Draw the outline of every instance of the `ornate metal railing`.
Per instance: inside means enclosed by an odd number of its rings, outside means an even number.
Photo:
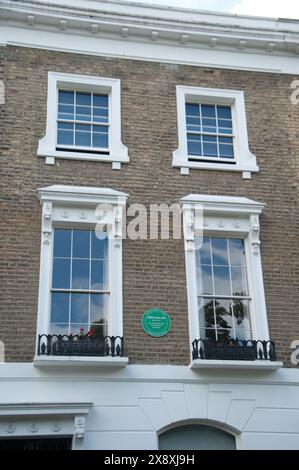
[[[192,342],[192,353],[193,359],[236,360],[250,361],[261,360],[276,361],[276,355],[275,344],[273,341],[253,340],[238,340],[232,339],[223,341],[219,341],[206,339],[205,340],[199,339]]]
[[[102,357],[106,356],[119,357],[123,356],[124,350],[124,342],[123,337],[117,336],[94,337],[86,335],[57,335],[43,334],[38,336],[38,355],[57,356],[91,356]]]

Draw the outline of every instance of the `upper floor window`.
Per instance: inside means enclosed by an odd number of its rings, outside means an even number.
[[[192,367],[245,367],[273,369],[280,367],[281,363],[276,363],[275,346],[269,337],[260,250],[259,231],[260,233],[259,217],[264,205],[245,198],[199,195],[194,194],[182,198],[184,231],[190,341],[192,348]],[[234,362],[228,364],[229,359]]]
[[[109,144],[109,99],[108,95],[102,95],[91,92],[90,93],[64,90],[58,90],[58,97],[57,135],[57,149],[70,149],[79,148],[82,150],[94,151],[108,154]]]
[[[106,78],[49,72],[48,79],[47,126],[45,137],[39,141],[38,155],[46,158],[46,163],[54,164],[56,158],[88,160],[111,162],[113,169],[120,169],[121,164],[129,161],[127,148],[121,143],[121,109],[120,80]]]
[[[179,147],[173,154],[173,167],[181,167],[181,174],[188,175],[190,169],[207,169],[237,171],[243,172],[243,178],[251,178],[251,172],[258,172],[255,156],[249,150],[245,108],[244,95],[241,91],[199,88],[183,86],[177,86],[177,98],[178,132]]]
[[[232,114],[230,106],[226,106],[202,104],[186,103],[186,118],[187,140],[189,160],[200,161],[218,161],[220,160],[232,162],[234,159],[234,138],[232,126]]]
[[[36,352],[35,364],[80,363],[86,362],[90,365],[102,362],[106,365],[125,365],[128,361],[123,356],[122,280],[122,223],[127,194],[109,189],[53,185],[39,190],[39,197],[42,204],[42,235],[37,334],[38,338]]]
[[[55,228],[54,231],[51,300],[51,313],[50,326],[51,334],[77,334],[92,331],[103,337],[108,335],[108,307],[110,291],[108,272],[109,261],[108,256],[108,237],[101,239],[97,238],[94,230],[86,229]]]

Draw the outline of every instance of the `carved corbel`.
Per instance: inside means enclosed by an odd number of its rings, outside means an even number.
[[[51,235],[52,231],[52,202],[46,202],[43,204],[42,225],[42,238],[43,244],[48,245],[50,244]]]
[[[194,249],[195,233],[195,211],[193,207],[191,206],[187,206],[189,207],[184,208],[184,229],[185,247],[186,251],[193,251]]]
[[[260,231],[259,216],[257,215],[252,215],[250,218],[250,236],[252,251],[254,255],[258,256],[260,253],[260,245],[261,243],[259,238],[260,236]]]
[[[114,209],[114,246],[118,248],[122,245],[121,244],[120,242],[122,238],[122,222],[123,212],[121,207],[119,206],[115,206]]]
[[[73,449],[78,450],[83,450],[84,446],[85,423],[85,417],[83,416],[75,416],[74,423],[73,444]]]

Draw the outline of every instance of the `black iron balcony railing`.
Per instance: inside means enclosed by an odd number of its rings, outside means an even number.
[[[57,356],[89,356],[102,357],[107,356],[118,357],[122,357],[124,352],[124,342],[123,337],[117,336],[96,337],[85,335],[59,335],[43,334],[38,336],[38,355]]]
[[[192,353],[193,359],[236,360],[250,361],[261,360],[276,361],[276,353],[274,341],[251,340],[245,341],[247,340],[230,339],[226,341],[205,339],[206,340],[199,339],[192,342]]]

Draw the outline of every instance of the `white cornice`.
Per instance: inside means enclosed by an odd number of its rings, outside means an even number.
[[[76,186],[53,185],[48,187],[38,189],[38,196],[41,203],[48,201],[51,201],[60,204],[66,203],[71,204],[97,205],[103,202],[120,205],[124,205],[128,196],[127,194],[122,192],[113,190],[109,188],[83,187]]]
[[[83,1],[74,0],[52,1],[16,1],[0,0],[0,43],[29,47],[44,48],[87,54],[190,64],[285,73],[298,73],[299,33],[299,22],[293,20],[247,17],[167,7],[159,7],[129,2],[107,1]]]
[[[190,208],[190,206],[199,205],[203,207],[205,213],[215,213],[219,212],[224,213],[239,213],[243,214],[247,213],[256,214],[260,214],[264,208],[265,204],[254,201],[247,198],[241,197],[221,196],[215,195],[211,195],[191,194],[179,200],[183,208]]]

